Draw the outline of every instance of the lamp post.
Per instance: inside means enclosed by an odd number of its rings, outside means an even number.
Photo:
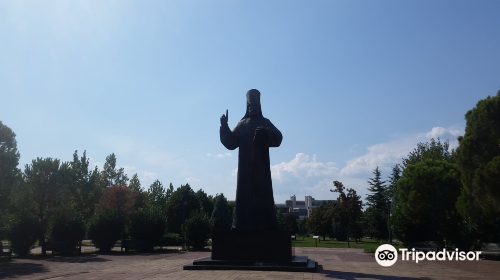
[[[389,244],[392,244],[391,228],[390,225],[391,209],[391,200],[387,199],[388,216],[387,227],[388,225],[389,239]]]

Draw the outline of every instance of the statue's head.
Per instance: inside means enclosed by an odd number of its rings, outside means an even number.
[[[248,91],[246,95],[247,99],[247,110],[244,118],[250,117],[254,117],[258,116],[262,117],[261,107],[260,102],[260,93],[257,89],[252,89]]]

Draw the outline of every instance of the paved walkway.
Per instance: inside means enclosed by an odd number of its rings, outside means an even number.
[[[375,261],[373,254],[364,253],[359,249],[305,248],[295,248],[295,255],[307,255],[318,262],[319,268],[317,273],[306,273],[243,271],[182,271],[182,266],[191,262],[195,259],[209,256],[211,252],[181,252],[173,250],[151,253],[123,254],[115,252],[106,255],[102,254],[86,254],[71,256],[64,256],[46,257],[36,256],[24,259],[15,259],[9,262],[5,258],[0,259],[0,279],[69,279],[73,280],[82,279],[202,279],[206,280],[217,279],[327,279],[343,279],[356,280],[381,279],[394,280],[398,279],[411,280],[421,279],[446,280],[500,279],[500,262],[487,260],[473,261],[450,261],[434,262],[426,261],[417,263],[411,262],[397,262],[394,266],[387,268],[379,266]]]

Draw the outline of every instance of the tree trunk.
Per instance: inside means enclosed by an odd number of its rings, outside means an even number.
[[[346,229],[347,233],[347,243],[348,249],[350,247],[349,238],[349,226],[347,226],[347,231]]]

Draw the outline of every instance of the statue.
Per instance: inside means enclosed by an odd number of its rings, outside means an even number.
[[[232,131],[228,127],[228,110],[220,119],[221,124],[220,131],[220,138],[221,142],[227,149],[232,150],[239,148],[237,186],[234,217],[232,227],[233,230],[247,229],[269,229],[273,230],[278,229],[278,225],[275,212],[275,207],[272,186],[269,155],[269,147],[279,147],[282,140],[282,134],[269,120],[263,117],[260,104],[260,92],[255,89],[247,91],[247,108],[245,116],[241,119]]]

